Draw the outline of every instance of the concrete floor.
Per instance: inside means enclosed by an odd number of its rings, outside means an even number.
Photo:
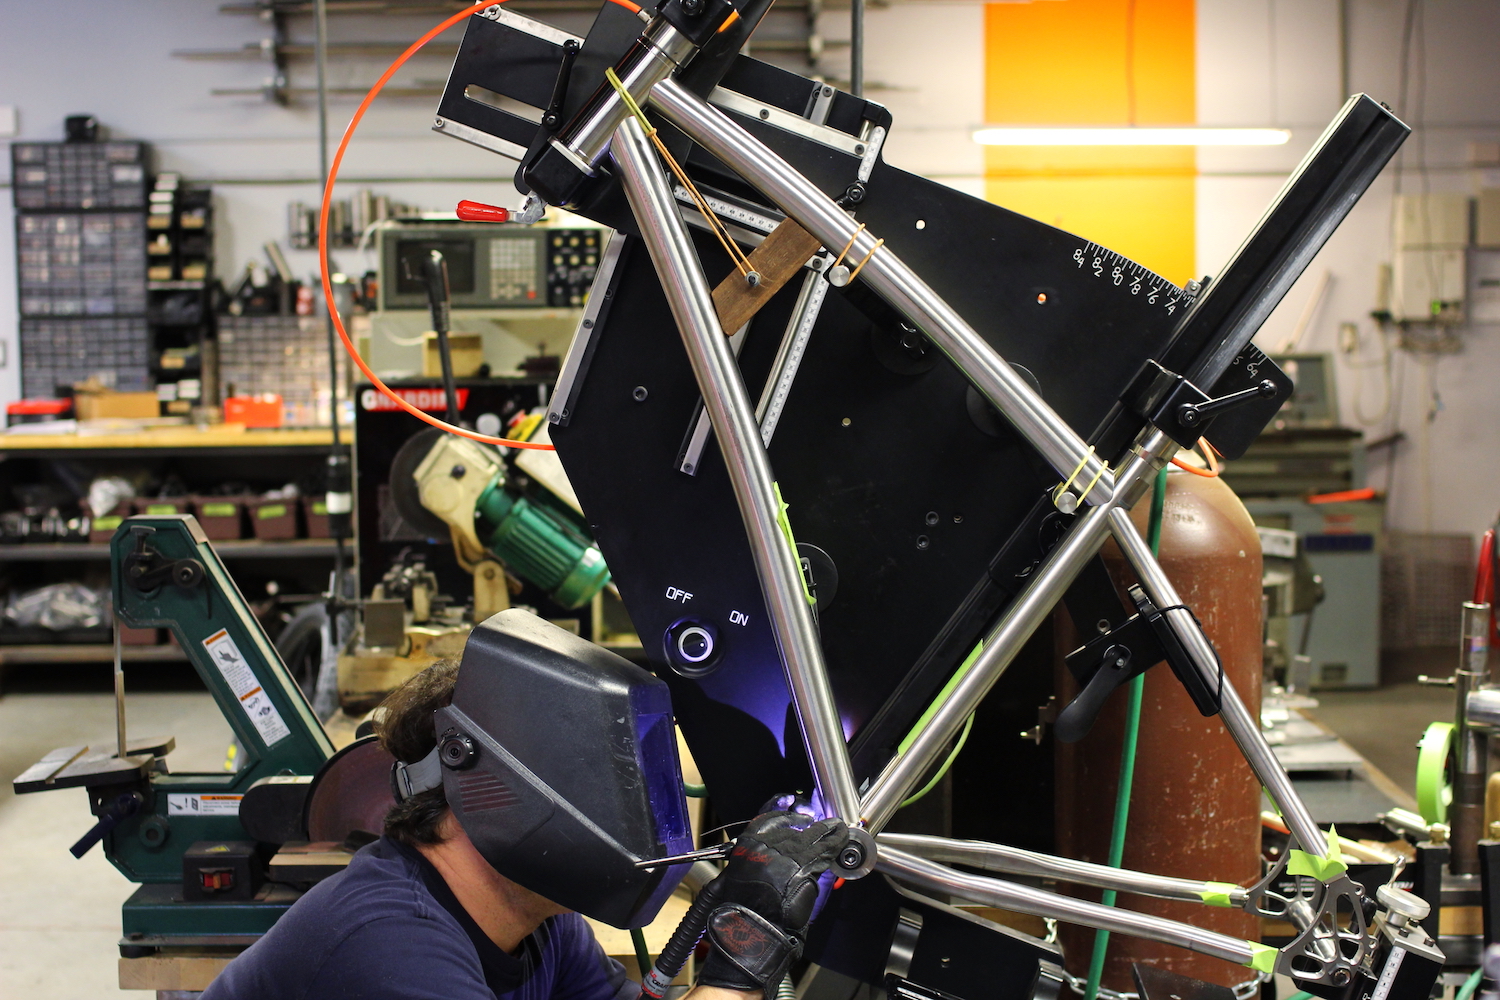
[[[69,667],[9,671],[0,701],[0,867],[0,997],[33,1000],[87,1000],[122,997],[150,999],[151,993],[118,991],[116,963],[120,905],[134,887],[109,865],[98,848],[75,861],[66,848],[92,824],[82,789],[15,797],[8,781],[54,747],[90,740],[112,744],[114,721],[108,666]],[[1402,787],[1413,787],[1416,743],[1426,724],[1451,714],[1451,691],[1404,683],[1375,691],[1319,692],[1318,716]],[[129,730],[140,735],[175,734],[178,747],[168,760],[174,772],[222,769],[230,730],[188,668],[141,668],[131,672],[127,709]]]
[[[119,908],[135,887],[110,865],[98,846],[76,861],[67,848],[93,824],[83,789],[15,796],[9,781],[55,747],[89,741],[114,745],[114,713],[108,666],[49,666],[50,677],[32,669],[5,675],[5,693],[0,698],[0,850],[0,997],[33,1000],[151,999],[155,994],[117,989]],[[149,686],[168,690],[136,690],[152,680],[143,666],[127,689],[127,726],[133,734],[175,734],[178,747],[168,759],[174,772],[221,770],[231,733],[206,692],[190,690],[197,682],[191,673],[177,671]]]
[[[1320,706],[1311,713],[1344,739],[1399,786],[1408,790],[1414,789],[1417,757],[1416,745],[1428,725],[1436,721],[1452,721],[1455,696],[1451,689],[1404,683],[1378,689],[1363,691],[1315,691]]]

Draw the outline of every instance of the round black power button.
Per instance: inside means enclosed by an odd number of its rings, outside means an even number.
[[[685,619],[679,621],[669,628],[664,638],[665,650],[669,664],[676,672],[685,676],[700,676],[714,670],[720,661],[719,635],[717,629],[710,623],[695,619]]]

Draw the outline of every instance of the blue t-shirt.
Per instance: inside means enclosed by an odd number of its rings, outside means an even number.
[[[228,965],[203,994],[204,1000],[577,1000],[635,1000],[638,991],[619,964],[606,956],[584,919],[574,912],[550,918],[513,953],[504,952],[479,929],[432,865],[416,849],[384,837],[358,851],[345,871],[317,884],[288,910],[266,935]]]

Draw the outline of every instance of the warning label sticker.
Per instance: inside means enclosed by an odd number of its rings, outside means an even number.
[[[237,816],[242,796],[237,794],[193,794],[171,793],[168,797],[168,816],[196,815],[211,816]]]
[[[261,686],[258,680],[227,631],[222,629],[203,641],[203,645],[243,708],[264,742],[269,747],[290,735],[290,731],[281,717],[270,697]]]

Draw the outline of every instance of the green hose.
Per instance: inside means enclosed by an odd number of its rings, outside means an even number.
[[[1484,972],[1482,968],[1474,971],[1455,993],[1455,1000],[1470,1000],[1478,989],[1483,979]]]
[[[642,979],[649,974],[653,967],[653,963],[649,953],[643,931],[638,928],[633,928],[629,931],[636,958]]]
[[[1143,696],[1144,673],[1131,679],[1118,785],[1108,859],[1109,867],[1121,868],[1129,813]],[[1148,541],[1153,556],[1159,554],[1167,475],[1164,467],[1157,475],[1152,495],[1148,531]],[[1102,977],[1109,939],[1109,931],[1096,929],[1084,1000],[1096,1000]],[[1105,890],[1101,901],[1104,906],[1113,907],[1116,900],[1116,890]]]

